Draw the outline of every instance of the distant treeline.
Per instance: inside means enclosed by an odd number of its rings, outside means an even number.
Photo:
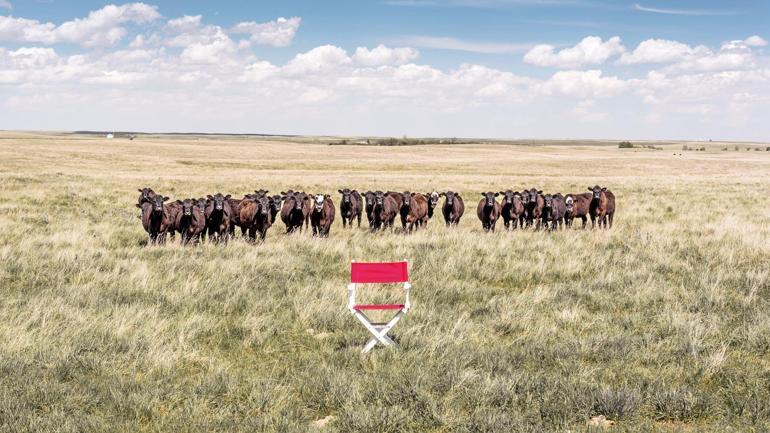
[[[349,145],[372,146],[409,146],[424,145],[447,144],[479,144],[482,142],[473,140],[453,138],[445,138],[441,139],[429,138],[422,139],[408,138],[382,138],[374,139],[371,138],[367,139],[345,139],[330,141],[328,145]]]

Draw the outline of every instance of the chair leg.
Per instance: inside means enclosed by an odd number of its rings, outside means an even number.
[[[362,351],[363,353],[367,353],[379,343],[387,347],[397,346],[396,344],[387,334],[404,315],[404,311],[400,310],[390,321],[383,325],[379,325],[373,324],[371,320],[366,315],[359,311],[354,312],[355,315],[373,336],[365,345]]]

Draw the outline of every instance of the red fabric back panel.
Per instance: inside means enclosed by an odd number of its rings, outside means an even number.
[[[371,263],[355,262],[351,264],[351,283],[396,283],[409,281],[407,262]]]

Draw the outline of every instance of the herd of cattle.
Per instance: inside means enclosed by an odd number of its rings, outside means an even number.
[[[288,233],[311,228],[314,236],[328,236],[336,213],[334,203],[328,194],[309,194],[289,190],[278,195],[269,195],[267,190],[260,190],[237,199],[219,193],[202,198],[170,201],[168,197],[156,193],[150,188],[143,188],[136,206],[141,209],[142,225],[149,235],[150,243],[164,243],[167,235],[172,237],[179,232],[183,244],[205,240],[206,234],[212,242],[225,242],[234,235],[236,226],[240,227],[241,234],[251,240],[265,239],[269,229],[279,215]],[[575,218],[580,218],[584,229],[590,216],[592,227],[611,228],[615,210],[615,196],[609,189],[598,186],[588,188],[589,192],[581,194],[546,194],[534,188],[520,192],[511,190],[481,193],[482,197],[477,206],[477,215],[485,231],[494,231],[498,220],[502,217],[506,229],[529,228],[557,230],[564,224],[568,229]],[[360,229],[362,213],[366,212],[370,230],[392,229],[398,216],[405,232],[426,226],[443,196],[444,202],[440,209],[447,227],[458,225],[465,211],[464,201],[460,194],[452,191],[423,193],[368,191],[362,194],[355,190],[340,189],[341,198],[339,206],[343,227],[353,227],[354,221]]]

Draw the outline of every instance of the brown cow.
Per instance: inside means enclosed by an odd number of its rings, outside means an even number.
[[[585,229],[587,224],[590,206],[592,199],[592,193],[584,193],[582,194],[567,194],[565,197],[565,224],[567,228],[571,228],[574,218],[579,217],[582,221],[582,228]]]
[[[538,230],[540,228],[542,212],[544,204],[543,192],[534,188],[523,192],[528,195],[526,211],[526,217],[527,227],[531,226],[536,222]]]
[[[314,236],[329,237],[330,229],[335,217],[335,208],[331,196],[319,194],[314,196],[313,197],[313,210],[310,218]]]
[[[411,193],[410,202],[410,209],[407,218],[407,222],[409,225],[409,232],[411,232],[415,226],[419,227],[427,228],[427,224],[429,219],[428,214],[429,205],[428,200],[423,194],[417,193]]]
[[[204,229],[199,235],[199,236],[201,242],[205,240],[206,231],[205,227],[209,225],[206,216],[205,210],[208,205],[208,198],[199,198],[194,200],[196,205],[202,214],[204,219]]]
[[[271,212],[272,208],[270,202],[271,198],[263,194],[252,195],[242,201],[240,208],[240,220],[242,224],[242,228],[246,231],[250,241],[255,241],[258,232],[261,240],[264,241],[266,237],[267,231],[272,225],[272,216]]]
[[[142,224],[149,236],[149,244],[161,244],[165,243],[165,237],[168,230],[172,223],[170,218],[169,207],[163,203],[170,198],[159,195],[155,195],[150,202],[138,203],[135,205],[142,210]]]
[[[182,245],[187,245],[191,240],[195,242],[199,240],[200,234],[205,231],[206,225],[206,221],[204,211],[202,211],[194,199],[186,199],[183,201],[177,200],[177,204],[181,205],[181,209],[176,216],[176,227],[180,232]]]
[[[170,223],[167,233],[173,242],[175,239],[175,234],[178,232],[181,236],[182,230],[177,224],[178,216],[182,210],[182,206],[176,201],[163,205],[167,207],[167,212],[169,217]]]
[[[393,194],[377,191],[376,200],[376,204],[374,212],[379,212],[379,220],[381,228],[386,230],[389,226],[392,232],[394,221],[399,212],[401,206],[394,196]]]
[[[604,193],[606,196],[607,202],[605,212],[605,219],[603,220],[604,228],[612,228],[614,218],[615,208],[615,198],[614,193],[605,188]]]
[[[588,188],[592,195],[592,198],[589,209],[592,224],[592,228],[595,228],[597,219],[600,228],[607,228],[609,219],[610,228],[611,226],[615,209],[614,194],[608,191],[606,187],[601,187],[597,185],[596,186]],[[610,215],[610,210],[613,215]]]
[[[286,233],[291,233],[295,231],[302,231],[303,225],[309,218],[309,209],[306,210],[309,201],[307,195],[303,192],[295,192],[291,190],[287,192],[282,192],[283,205],[281,211],[281,218],[286,226]]]
[[[399,213],[401,218],[402,226],[402,230],[406,231],[407,222],[411,207],[412,195],[410,192],[407,191],[399,194],[401,199],[401,203],[399,209]]]
[[[370,229],[372,231],[378,230],[380,222],[379,219],[379,215],[375,213],[376,202],[377,200],[376,196],[376,192],[370,191],[364,192],[365,208]]]
[[[525,202],[522,194],[517,191],[514,191],[513,202],[512,215],[514,216],[513,223],[513,229],[516,229],[516,223],[518,220],[519,227],[523,229],[525,224]]]
[[[342,196],[340,204],[340,214],[342,219],[343,227],[344,229],[349,224],[352,229],[353,226],[353,219],[357,218],[358,227],[360,228],[361,220],[361,216],[363,208],[363,203],[361,195],[355,190],[346,189],[339,189],[338,191]]]
[[[230,195],[223,196],[220,192],[216,194],[207,196],[208,200],[205,214],[207,222],[208,237],[218,243],[222,242],[227,243],[230,231],[229,231],[231,216],[233,212],[229,202]]]
[[[562,223],[564,219],[566,208],[564,197],[559,193],[552,195],[547,193],[544,197],[544,205],[542,215],[543,228],[548,229],[550,224],[550,230],[555,230],[562,227]]]
[[[241,235],[245,237],[246,228],[242,222],[240,216],[241,207],[243,200],[247,199],[251,195],[247,195],[242,199],[229,198],[228,202],[232,211],[230,217],[229,229],[229,233],[230,237],[235,237],[235,227],[237,226],[241,228]]]
[[[282,204],[282,195],[274,195],[271,197],[269,197],[269,200],[271,208],[270,212],[271,216],[271,221],[273,224],[276,220],[276,217],[281,210]]]
[[[424,194],[428,199],[428,219],[432,218],[435,209],[438,205],[439,197],[439,193],[433,190],[432,192]]]
[[[516,212],[514,204],[514,198],[520,193],[514,192],[510,190],[500,191],[500,194],[503,198],[500,204],[500,213],[503,218],[503,224],[505,224],[505,229],[509,230],[511,221],[513,221],[513,229],[516,230],[516,222],[519,216]],[[519,204],[521,204],[521,198],[519,195]]]
[[[439,196],[445,196],[445,202],[442,208],[442,211],[445,221],[447,227],[458,225],[464,213],[464,202],[462,198],[458,193],[451,191],[439,193]]]
[[[494,232],[496,223],[500,216],[501,212],[501,205],[496,201],[495,197],[499,196],[499,193],[493,192],[480,193],[483,197],[479,202],[477,209],[477,215],[482,223],[482,227],[486,233],[490,231]]]

